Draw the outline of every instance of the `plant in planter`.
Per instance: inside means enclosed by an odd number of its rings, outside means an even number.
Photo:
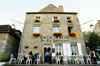
[[[34,19],[35,22],[40,22],[40,19]]]
[[[69,19],[69,20],[67,21],[71,23],[75,21],[73,19]]]
[[[55,31],[54,36],[58,36],[62,35],[62,32],[56,32]]]
[[[29,47],[28,43],[26,46],[25,44],[25,48],[28,48]]]
[[[40,36],[41,33],[33,33],[33,36]]]
[[[54,19],[54,22],[60,22],[60,19]]]
[[[34,48],[37,48],[37,45],[35,45]]]
[[[70,32],[69,35],[74,37],[78,37],[78,33],[76,32]]]

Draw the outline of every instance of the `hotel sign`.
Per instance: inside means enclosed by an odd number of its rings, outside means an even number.
[[[41,35],[40,38],[41,38],[41,42],[67,42],[68,40],[68,36],[67,35],[65,36],[45,36]]]

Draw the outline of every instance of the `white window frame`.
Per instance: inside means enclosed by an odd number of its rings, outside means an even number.
[[[59,25],[53,25],[53,33],[58,32],[60,32]]]
[[[55,44],[55,55],[56,55],[58,48],[59,45],[59,50],[61,53],[61,57],[63,55],[62,52],[62,44]]]
[[[56,18],[59,19],[61,18],[58,16],[53,16],[52,18],[52,22],[54,22],[54,17],[58,17]]]
[[[33,33],[40,33],[40,25],[34,25]]]
[[[71,43],[71,56],[74,51],[74,54],[73,55],[78,55],[77,46],[77,42],[76,45],[72,45]],[[75,54],[75,53],[76,53],[77,54]]]

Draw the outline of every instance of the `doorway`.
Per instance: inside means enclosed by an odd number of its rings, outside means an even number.
[[[48,51],[50,51],[50,47],[44,47],[44,62],[50,62],[46,60],[47,58],[45,56],[46,51],[50,52]]]

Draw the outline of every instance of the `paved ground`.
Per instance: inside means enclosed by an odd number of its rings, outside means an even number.
[[[63,65],[51,64],[42,64],[34,65],[36,64],[29,65],[21,64],[23,65],[19,65],[15,64],[17,65],[13,64],[9,64],[11,65],[7,64],[2,66],[100,66],[100,64],[90,64],[86,65],[88,64],[82,65],[71,65],[73,64],[67,65]]]

